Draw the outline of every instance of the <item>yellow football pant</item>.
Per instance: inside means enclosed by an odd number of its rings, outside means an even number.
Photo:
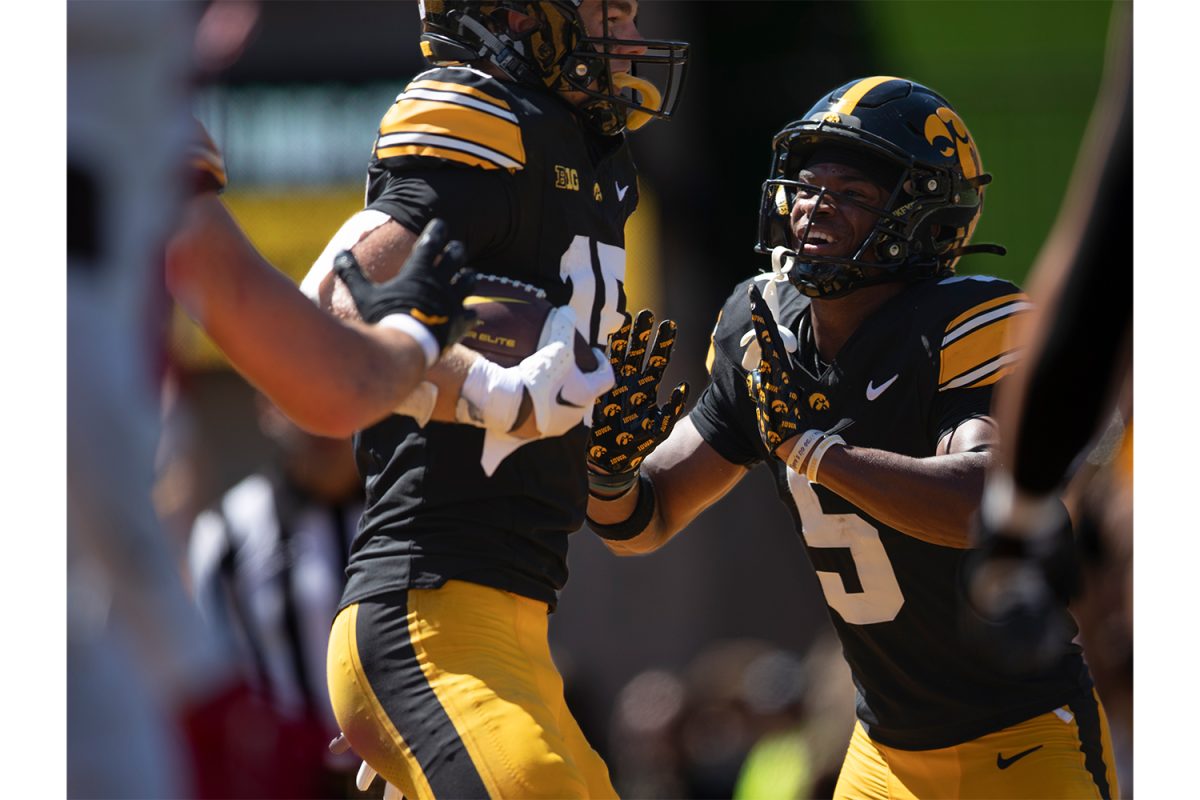
[[[1094,693],[1088,698],[1018,724],[953,747],[916,751],[889,748],[871,740],[860,723],[856,724],[835,791],[835,800],[904,800],[938,798],[1009,800],[1032,798],[1071,800],[1078,798],[1117,800],[1118,788],[1107,719]]]
[[[342,609],[332,625],[326,673],[335,717],[354,751],[411,800],[430,798],[610,798],[616,796],[604,762],[588,744],[565,703],[562,680],[549,655],[547,604],[480,585],[452,580],[439,589],[406,591],[369,599]]]

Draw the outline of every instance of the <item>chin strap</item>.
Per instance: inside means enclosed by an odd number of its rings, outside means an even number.
[[[997,244],[986,244],[967,245],[963,247],[954,249],[946,252],[939,258],[950,259],[965,255],[980,253],[984,253],[1002,256],[1007,254],[1006,248]]]
[[[612,76],[612,83],[618,90],[630,89],[636,91],[640,97],[640,105],[658,111],[662,109],[662,98],[661,93],[655,85],[646,80],[627,73],[617,73]],[[626,115],[626,126],[630,131],[639,129],[655,117],[650,113],[642,110],[630,109]]]
[[[538,77],[526,64],[520,52],[520,44],[494,34],[482,24],[467,14],[461,14],[455,19],[461,26],[475,34],[484,46],[478,56],[481,57],[490,50],[492,62],[514,80],[529,83],[540,83]]]
[[[780,286],[789,282],[787,275],[794,261],[795,254],[781,245],[772,250],[772,272],[755,276],[754,280],[764,282],[761,292],[763,299],[776,322],[780,337],[788,353],[795,353],[799,347],[795,334],[781,322],[778,291]],[[744,334],[739,343],[744,349],[742,363],[743,369],[752,370],[758,367],[761,357],[761,350],[753,327]]]

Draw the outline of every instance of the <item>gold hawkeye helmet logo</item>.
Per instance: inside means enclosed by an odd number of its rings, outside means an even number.
[[[831,404],[825,395],[819,392],[811,393],[808,399],[808,403],[813,410],[821,411],[829,409]]]
[[[951,157],[956,154],[964,176],[968,178],[977,177],[982,171],[981,159],[966,126],[958,115],[948,107],[940,107],[926,118],[924,129],[925,138],[930,144],[938,148],[942,156]]]

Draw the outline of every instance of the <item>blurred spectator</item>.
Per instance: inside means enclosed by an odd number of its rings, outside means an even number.
[[[326,746],[337,734],[324,675],[328,634],[345,580],[344,572],[351,540],[362,509],[362,489],[349,440],[311,436],[289,421],[272,403],[258,397],[259,425],[276,452],[270,465],[231,488],[215,507],[197,516],[189,545],[189,569],[204,618],[235,653],[250,683],[265,696],[289,725],[306,753],[305,763],[313,772],[314,797],[331,796],[348,788],[357,760],[333,759]]]
[[[754,744],[744,761],[733,797],[746,800],[768,798],[781,800],[832,796],[854,722],[853,707],[854,689],[848,666],[834,637],[826,635],[819,638],[802,662],[782,651],[767,654],[747,670],[747,679],[758,687],[753,694],[772,700],[762,706],[764,711],[771,710],[773,723]]]
[[[825,634],[804,657],[756,639],[721,640],[700,653],[680,675],[661,669],[647,670],[630,681],[620,692],[613,722],[613,773],[622,797],[747,798],[796,798],[831,795],[853,725],[853,685],[837,641]]]

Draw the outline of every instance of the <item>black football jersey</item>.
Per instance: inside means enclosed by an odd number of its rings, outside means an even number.
[[[738,286],[718,317],[709,357],[710,382],[690,415],[702,437],[727,460],[748,466],[764,460],[774,472],[779,495],[790,509],[817,574],[858,690],[858,716],[871,737],[883,744],[903,749],[927,749],[951,746],[1051,710],[1091,684],[1077,645],[1050,671],[1022,679],[1003,673],[961,641],[958,574],[967,550],[930,544],[891,528],[824,487],[812,483],[769,454],[758,436],[753,403],[747,391],[744,334],[751,329],[746,282]],[[1018,353],[1009,350],[1009,329],[1030,306],[1025,295],[1012,283],[988,277],[964,276],[916,282],[892,298],[863,323],[829,365],[818,360],[809,330],[809,301],[788,283],[780,286],[779,323],[797,333],[796,375],[812,413],[812,427],[827,429],[845,418],[854,422],[840,433],[848,445],[875,448],[918,458],[934,456],[939,439],[966,419],[988,414],[994,384],[1010,371]]]
[[[636,172],[624,136],[604,137],[586,130],[571,107],[552,93],[501,80],[464,66],[426,71],[411,81],[382,119],[368,175],[367,207],[384,211],[411,230],[418,231],[434,216],[446,219],[451,236],[465,241],[469,265],[478,271],[514,278],[543,288],[554,305],[572,305],[580,332],[595,346],[603,345],[624,314],[624,225],[638,203]],[[474,427],[432,422],[422,429],[410,417],[392,416],[356,436],[358,465],[366,480],[366,507],[352,553],[343,605],[395,589],[436,587],[451,579],[475,582],[553,603],[566,578],[567,535],[582,526],[586,503],[586,429],[582,424],[564,436],[529,443],[514,451],[489,478],[479,464],[485,432]]]

